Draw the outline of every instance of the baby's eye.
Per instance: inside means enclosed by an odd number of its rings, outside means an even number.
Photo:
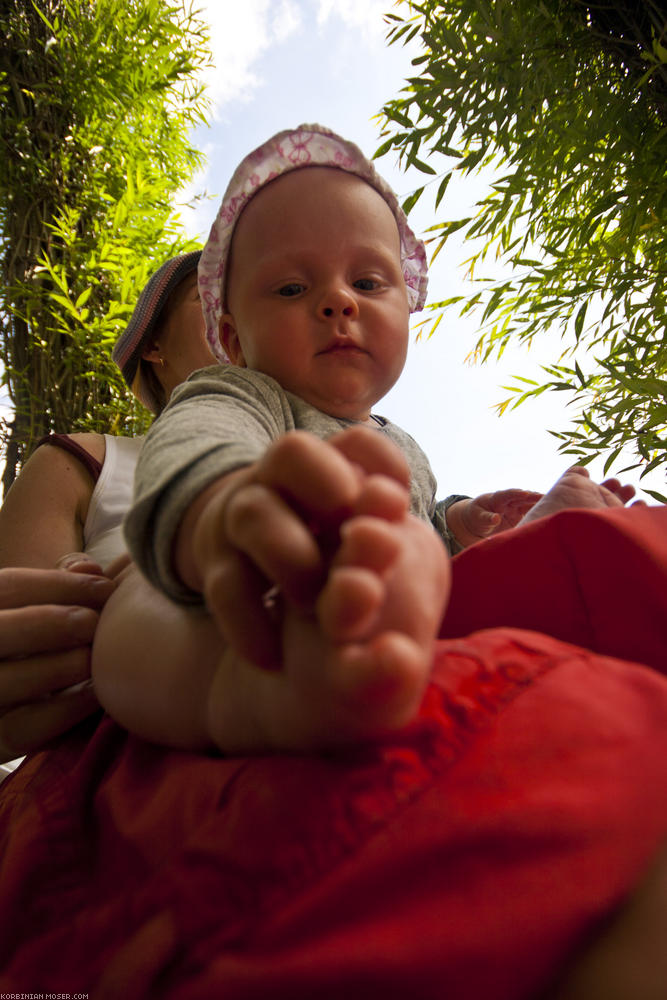
[[[354,281],[354,287],[366,291],[373,291],[378,287],[379,283],[376,279],[372,278],[361,278]]]
[[[284,297],[292,297],[298,295],[303,291],[305,286],[296,282],[292,282],[278,288],[278,294]]]

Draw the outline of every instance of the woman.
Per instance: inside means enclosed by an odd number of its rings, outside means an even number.
[[[120,525],[131,495],[134,467],[142,439],[84,433],[47,438],[26,463],[0,510],[0,567],[32,567],[31,572],[14,570],[0,582],[0,623],[5,640],[0,648],[0,761],[26,753],[66,730],[99,707],[89,683],[89,649],[99,610],[113,588],[99,573],[124,550]],[[217,362],[207,344],[196,279],[199,251],[172,258],[155,271],[142,293],[127,328],[114,348],[114,357],[135,394],[155,415],[161,411],[174,387],[196,369]],[[52,570],[68,554],[85,552],[88,560],[66,559],[67,567],[85,570],[86,580]],[[37,607],[42,599],[48,606]]]

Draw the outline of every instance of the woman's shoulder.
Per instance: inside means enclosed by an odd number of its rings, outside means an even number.
[[[72,441],[90,455],[101,464],[104,462],[106,450],[106,440],[104,435],[92,432],[80,432],[61,436]]]

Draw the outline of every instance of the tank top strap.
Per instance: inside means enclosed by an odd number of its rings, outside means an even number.
[[[96,459],[77,442],[68,435],[64,434],[52,433],[41,438],[37,444],[37,448],[45,444],[61,448],[79,460],[90,474],[96,484],[102,472],[103,464]]]

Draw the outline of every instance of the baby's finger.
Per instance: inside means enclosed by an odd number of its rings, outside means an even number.
[[[303,513],[304,517],[322,517],[340,523],[349,513],[358,492],[358,474],[342,454],[330,444],[304,432],[296,431],[283,436],[270,447],[256,469],[255,480],[286,497]]]
[[[235,653],[255,664],[267,668],[274,668],[280,666],[280,646],[278,629],[264,598],[269,584],[242,553],[231,550],[207,574],[204,595],[207,607],[219,626],[226,640]]]
[[[34,704],[24,705],[9,712],[0,718],[0,760],[9,760],[42,748],[51,740],[61,735],[98,709],[99,705],[91,684],[87,682],[61,692],[48,700]]]
[[[66,570],[71,572],[86,573],[93,575],[104,575],[102,566],[85,553],[79,552],[65,554],[56,562],[56,568]]]
[[[260,484],[249,484],[236,492],[229,500],[225,512],[225,534],[232,544],[249,558],[271,583],[278,585],[288,600],[301,607],[310,607],[322,580],[323,566],[319,547],[311,530],[279,495]]]
[[[328,439],[328,443],[334,447],[350,461],[361,467],[366,474],[380,474],[391,478],[409,488],[411,477],[409,467],[403,454],[395,444],[383,434],[368,427],[357,426],[348,429]]]
[[[474,501],[470,501],[461,505],[461,516],[463,525],[467,531],[476,536],[482,538],[492,533],[495,528],[501,522],[501,516],[496,512],[481,506],[479,499]]]
[[[502,521],[502,517],[498,513],[487,511],[480,511],[470,518],[472,523],[470,529],[473,533],[485,538],[490,535],[498,528]]]

